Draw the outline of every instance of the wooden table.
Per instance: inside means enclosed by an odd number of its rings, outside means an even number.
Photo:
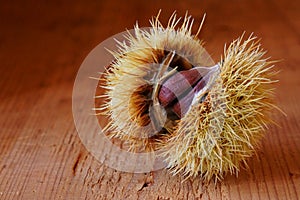
[[[0,7],[0,89],[0,199],[211,199],[300,199],[300,193],[300,67],[300,1],[269,0],[265,1],[213,1],[207,2],[185,1],[157,1],[146,4],[141,1],[131,1],[127,3],[120,1],[77,2],[69,1],[62,2],[1,2]],[[175,9],[179,15],[184,15],[186,10],[199,22],[206,11],[207,18],[200,36],[206,43],[206,48],[215,60],[219,60],[223,50],[223,45],[235,39],[245,31],[249,33],[253,32],[262,40],[262,44],[272,58],[283,60],[276,65],[281,71],[278,77],[280,81],[277,85],[277,103],[288,116],[274,112],[274,118],[280,126],[271,126],[262,142],[261,148],[255,157],[249,158],[249,170],[241,170],[238,177],[228,175],[223,182],[204,186],[198,179],[183,182],[179,176],[172,177],[166,170],[162,170],[144,174],[131,174],[117,171],[100,164],[83,146],[77,134],[73,121],[71,103],[72,89],[77,71],[87,54],[100,42],[114,34],[131,28],[138,19],[140,26],[149,26],[148,19],[157,13],[162,8],[161,20],[164,24]]]

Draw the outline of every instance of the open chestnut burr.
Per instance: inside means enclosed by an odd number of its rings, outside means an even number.
[[[272,63],[263,57],[265,52],[261,50],[259,42],[251,35],[243,41],[243,36],[232,42],[224,51],[221,61],[216,64],[207,61],[206,53],[201,41],[197,38],[199,31],[193,36],[192,31],[192,20],[190,16],[185,16],[181,26],[177,28],[179,21],[173,13],[166,28],[162,26],[157,17],[151,21],[151,27],[148,32],[135,26],[135,35],[127,35],[128,43],[119,42],[120,47],[119,51],[114,53],[115,59],[111,64],[111,68],[105,72],[104,76],[106,92],[104,96],[107,100],[102,107],[105,115],[109,117],[110,121],[106,127],[107,133],[111,138],[116,138],[128,144],[132,152],[157,151],[165,161],[169,170],[175,174],[180,173],[186,177],[202,177],[205,181],[221,179],[226,173],[237,173],[241,165],[253,154],[261,139],[269,121],[270,112],[274,107],[272,86],[274,73]]]

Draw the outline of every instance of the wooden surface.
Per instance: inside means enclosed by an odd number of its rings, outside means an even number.
[[[0,3],[0,114],[0,199],[211,199],[300,199],[300,193],[300,60],[300,1],[258,1],[212,1],[208,2],[182,1],[157,1],[146,4],[136,1],[76,2],[70,1],[41,3],[34,1],[8,1]],[[205,11],[208,15],[200,37],[206,41],[206,48],[212,55],[215,60],[219,60],[224,45],[242,34],[244,30],[248,33],[253,32],[261,38],[263,46],[274,59],[283,59],[277,66],[281,71],[278,77],[280,82],[277,86],[277,102],[288,116],[274,112],[274,117],[281,127],[271,126],[262,142],[262,148],[258,151],[257,156],[249,159],[249,170],[241,170],[238,177],[228,175],[222,183],[205,186],[198,180],[182,182],[179,176],[173,177],[163,170],[147,174],[132,174],[119,172],[104,166],[91,156],[82,144],[76,132],[72,117],[71,102],[72,89],[77,70],[85,57],[95,46],[108,37],[129,28],[138,20],[141,26],[148,26],[148,19],[156,13],[162,7],[161,19],[164,23],[175,9],[182,16],[187,10],[199,21]]]

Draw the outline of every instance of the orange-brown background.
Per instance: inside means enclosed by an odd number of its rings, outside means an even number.
[[[263,1],[256,0],[250,1],[149,1],[136,1],[83,1],[79,2],[67,1],[62,2],[12,1],[0,2],[0,155],[0,199],[144,199],[300,199],[300,96],[299,92],[300,84],[300,1],[271,0]],[[130,28],[138,21],[141,26],[148,26],[150,17],[156,14],[162,8],[161,20],[164,24],[175,9],[179,15],[184,15],[187,9],[198,24],[205,12],[207,17],[200,36],[206,43],[205,47],[212,56],[217,61],[222,53],[224,44],[228,43],[246,31],[248,33],[254,32],[262,41],[262,45],[273,59],[283,59],[277,66],[281,71],[278,77],[280,81],[277,85],[277,103],[286,112],[287,116],[274,112],[274,119],[279,123],[279,127],[271,126],[256,157],[249,159],[249,170],[241,170],[238,178],[228,175],[223,182],[204,186],[198,179],[182,183],[179,176],[173,177],[163,170],[147,174],[130,174],[115,171],[102,165],[88,153],[78,138],[72,118],[71,103],[72,88],[76,73],[86,55],[99,43],[112,35]]]

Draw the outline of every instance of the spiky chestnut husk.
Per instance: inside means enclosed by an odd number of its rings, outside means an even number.
[[[176,70],[191,69],[191,64],[203,66],[214,64],[208,58],[200,40],[191,31],[193,23],[191,17],[186,16],[179,30],[174,30],[179,21],[175,14],[172,15],[166,28],[165,29],[156,17],[150,21],[152,28],[149,32],[142,30],[136,24],[135,29],[135,37],[128,33],[127,37],[129,44],[119,42],[119,52],[113,52],[115,60],[111,65],[109,70],[103,75],[106,82],[104,87],[107,91],[105,96],[108,101],[102,108],[106,110],[105,114],[110,117],[111,121],[106,129],[110,137],[120,139],[129,145],[131,151],[142,151],[146,149],[155,149],[155,142],[158,137],[166,131],[173,132],[176,121],[168,121],[165,129],[159,132],[150,124],[150,120],[147,113],[153,90],[153,86],[157,83],[159,78],[153,79],[155,75],[163,70],[161,64],[168,61],[168,57],[171,51],[176,52],[172,67],[182,66]]]
[[[206,100],[201,103],[195,103],[190,110],[180,121],[172,134],[164,136],[160,144],[169,167],[174,174],[181,172],[187,177],[193,177],[200,175],[204,180],[208,181],[212,178],[219,179],[228,172],[233,173],[237,173],[242,162],[247,167],[246,160],[253,154],[261,139],[269,121],[269,112],[274,108],[273,99],[273,90],[271,84],[275,82],[272,78],[275,74],[270,65],[273,64],[262,57],[266,54],[261,50],[257,41],[255,42],[253,37],[249,37],[246,41],[242,42],[242,37],[232,43],[224,53],[224,59],[220,64],[220,73],[211,89],[204,91],[208,94]]]
[[[168,168],[175,174],[181,172],[187,177],[194,177],[199,175],[208,182],[212,177],[218,179],[228,172],[237,173],[242,162],[246,165],[246,159],[253,154],[263,135],[264,130],[267,126],[269,112],[274,106],[272,102],[273,92],[271,85],[274,73],[270,62],[263,58],[264,54],[254,37],[250,37],[243,42],[242,37],[233,42],[224,53],[224,58],[219,64],[220,70],[210,87],[205,88],[193,103],[188,112],[180,120],[172,120],[166,125],[165,130],[157,133],[147,113],[150,105],[149,99],[153,102],[153,93],[155,89],[155,83],[160,80],[152,78],[161,71],[160,67],[152,63],[160,64],[166,61],[171,51],[177,52],[176,54],[197,66],[209,65],[203,56],[202,43],[191,32],[192,23],[190,23],[190,17],[185,17],[182,27],[177,30],[175,28],[178,22],[174,14],[170,19],[168,26],[164,28],[157,19],[151,21],[152,28],[150,32],[140,30],[136,25],[135,30],[135,37],[128,35],[129,45],[120,42],[120,51],[115,53],[115,60],[112,64],[110,70],[105,75],[107,93],[106,94],[108,101],[104,106],[106,114],[112,119],[107,128],[110,137],[119,139],[129,144],[131,150],[139,151],[159,149],[166,161]],[[181,63],[186,69],[190,68],[189,64]],[[157,134],[150,138],[152,133]]]

